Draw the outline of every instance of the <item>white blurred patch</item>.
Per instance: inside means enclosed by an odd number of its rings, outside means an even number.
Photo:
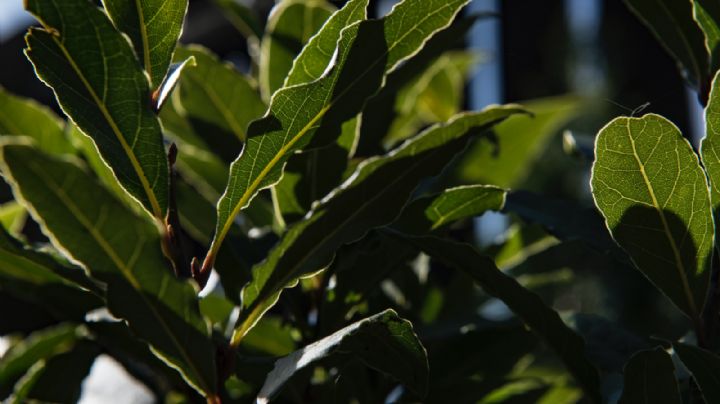
[[[8,39],[33,22],[33,19],[31,15],[23,9],[23,0],[0,0],[0,43]]]
[[[8,338],[6,337],[0,337],[0,358],[5,354],[10,347],[10,343]]]
[[[83,382],[81,396],[78,402],[81,404],[103,404],[107,403],[120,404],[150,404],[154,403],[154,397],[151,391],[145,386],[141,384],[128,374],[125,370],[117,361],[106,355],[100,355],[95,361],[88,376]]]

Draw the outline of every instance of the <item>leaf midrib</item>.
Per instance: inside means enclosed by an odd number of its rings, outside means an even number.
[[[698,313],[688,281],[686,273],[686,269],[675,241],[670,230],[666,217],[656,197],[653,187],[637,152],[635,141],[632,136],[630,125],[630,119],[626,119],[626,126],[627,134],[632,148],[633,154],[652,201],[653,206],[657,212],[661,220],[663,230],[672,250],[676,269],[681,280],[682,287],[688,301],[689,307],[692,313],[693,320],[698,321]],[[644,122],[643,132],[648,122]]]
[[[419,164],[429,158],[435,155],[438,151],[436,148],[423,158],[413,163],[401,174],[397,176],[377,193],[367,200],[360,208],[353,210],[353,212],[335,226],[330,231],[325,233],[323,237],[309,249],[306,252],[300,259],[294,262],[287,274],[293,274],[306,260],[310,256],[329,240],[334,237],[336,233],[359,214],[359,212],[363,211],[376,200],[380,197],[384,195],[388,188],[392,188],[394,184],[402,179]],[[241,324],[239,329],[247,332],[249,329],[246,324],[255,322],[254,317],[261,313],[263,307],[262,302],[280,291],[275,291],[263,298],[261,293],[265,286],[264,284],[259,291],[255,301],[251,305],[256,307],[251,309],[250,314]],[[287,276],[280,279],[283,286],[280,290],[287,284],[292,276]],[[236,343],[237,345],[245,335],[240,335]],[[235,341],[237,337],[233,336],[232,340]]]
[[[398,39],[379,57],[370,64],[366,70],[355,79],[333,100],[332,100],[324,107],[287,143],[276,153],[273,157],[243,194],[241,198],[233,208],[220,233],[220,237],[216,237],[206,257],[211,257],[217,254],[220,244],[225,237],[231,226],[234,217],[237,216],[242,208],[249,200],[265,177],[292,146],[304,136],[316,122],[320,120],[329,109],[339,100],[361,79],[379,62],[387,55],[418,26],[436,14],[448,7],[448,2],[442,7],[438,8],[424,17]],[[282,88],[273,94],[273,99],[282,89]],[[392,70],[392,65],[386,72]]]
[[[147,73],[150,79],[152,86],[152,67],[151,63],[150,56],[149,40],[147,30],[144,19],[143,9],[140,0],[135,0],[135,3],[138,16],[139,24],[139,28],[143,49],[143,62]]]
[[[39,177],[43,179],[50,189],[66,206],[71,211],[74,216],[96,241],[102,249],[125,277],[138,294],[162,328],[185,361],[195,375],[196,379],[203,384],[202,389],[207,392],[211,391],[204,384],[204,380],[201,376],[201,374],[190,359],[183,346],[176,338],[174,334],[169,328],[155,308],[146,298],[140,286],[139,282],[134,275],[131,268],[127,267],[118,254],[104,237],[95,227],[85,215],[81,208],[75,205],[72,199],[65,192],[62,187],[55,183],[53,179],[48,176],[41,167],[36,166],[33,161],[28,161],[29,168]],[[50,232],[49,228],[45,225],[45,229]]]
[[[98,107],[105,118],[129,159],[134,169],[149,200],[155,217],[162,220],[162,213],[157,199],[139,162],[132,149],[123,136],[119,128],[110,113],[100,99],[84,75],[79,67],[62,42],[54,35],[51,32],[45,31],[53,40],[68,61],[75,72]],[[46,30],[54,29],[45,25]]]

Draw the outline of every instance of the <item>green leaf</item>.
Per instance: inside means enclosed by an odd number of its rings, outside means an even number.
[[[364,236],[371,229],[388,224],[395,219],[420,181],[429,176],[438,175],[447,163],[467,145],[468,137],[481,133],[506,118],[524,111],[515,105],[490,107],[480,112],[462,114],[447,123],[433,126],[385,156],[365,161],[347,181],[307,215],[305,219],[290,228],[264,261],[253,268],[253,279],[243,290],[243,304],[246,309],[242,314],[233,337],[233,343],[237,344],[267,310],[274,305],[283,289],[295,285],[300,278],[309,276],[325,268],[330,264],[337,249]]]
[[[384,85],[366,104],[363,110],[357,154],[361,156],[370,156],[383,153],[387,150],[383,140],[391,130],[392,125],[398,125],[400,111],[396,110],[400,103],[398,99],[403,89],[412,86],[418,79],[440,56],[451,48],[463,48],[466,36],[474,24],[480,17],[479,14],[468,17],[456,19],[452,24],[438,32],[429,40],[419,52],[388,75]]]
[[[673,348],[683,363],[694,377],[707,403],[712,403],[719,402],[720,398],[720,357],[710,351],[694,346],[682,343],[674,343]]]
[[[693,0],[693,17],[702,30],[705,38],[705,47],[710,57],[710,68],[709,72],[712,76],[720,67],[720,3],[713,0]]]
[[[0,87],[0,135],[12,135],[32,137],[43,151],[53,154],[70,154],[75,152],[64,133],[64,122],[48,108],[32,100],[13,95]]]
[[[293,65],[293,61],[310,39],[323,25],[335,10],[335,7],[323,0],[286,0],[278,3],[271,12],[262,41],[260,60],[260,88],[264,99],[269,100],[274,92],[281,88],[287,76]]]
[[[357,357],[368,366],[391,376],[422,398],[427,392],[428,368],[426,352],[412,328],[412,323],[399,317],[391,308],[383,312],[354,323],[277,361],[273,370],[269,373],[257,399],[257,403],[267,403],[283,386],[293,374],[319,360],[337,354],[350,354]]]
[[[705,46],[703,32],[693,19],[692,3],[687,1],[639,0],[626,0],[624,1],[643,23],[650,29],[657,39],[677,61],[683,75],[689,83],[699,89],[704,94],[708,79],[708,56]]]
[[[151,109],[147,77],[136,61],[131,45],[114,27],[102,11],[86,0],[28,0],[25,7],[39,19],[44,29],[32,28],[26,38],[28,46],[26,53],[33,64],[38,77],[53,89],[60,105],[81,130],[93,139],[101,155],[111,168],[123,188],[141,203],[152,215],[161,220],[165,217],[168,195],[168,167],[158,119]]]
[[[24,377],[16,384],[12,399],[17,403],[33,402],[75,403],[80,399],[82,384],[99,353],[98,347],[85,340],[81,340],[67,352],[60,353],[35,363]]]
[[[586,208],[576,203],[546,197],[542,195],[526,191],[513,191],[508,193],[503,210],[506,213],[513,213],[530,223],[536,223],[543,226],[549,233],[561,240],[569,240],[580,239],[601,253],[612,252],[616,258],[627,260],[625,254],[612,239],[601,215],[593,208]]]
[[[359,119],[355,118],[344,123],[342,127],[342,133],[336,142],[321,148],[309,150],[292,156],[285,168],[281,181],[273,187],[273,191],[285,223],[293,223],[302,218],[311,208],[313,203],[319,200],[340,184],[347,170],[350,157],[356,144]]]
[[[188,5],[188,0],[103,0],[103,4],[110,18],[118,29],[128,35],[142,64],[150,79],[151,87],[156,89],[161,84],[168,70],[182,27]]]
[[[706,135],[701,144],[700,153],[702,162],[707,174],[710,185],[710,195],[713,213],[717,223],[720,223],[720,181],[720,71],[713,80],[707,106],[705,110],[705,125]],[[716,241],[720,232],[720,226],[715,227]]]
[[[174,63],[169,66],[168,73],[158,87],[153,93],[153,107],[156,111],[160,110],[175,88],[179,83],[181,75],[187,66],[196,66],[196,58],[192,56],[180,62]]]
[[[242,0],[214,0],[215,3],[225,11],[224,16],[247,38],[257,40],[263,35],[264,28],[251,8],[243,4]]]
[[[393,223],[393,227],[405,233],[416,234],[428,233],[459,220],[478,216],[489,210],[497,211],[503,208],[507,191],[493,186],[479,185],[471,185],[447,189],[441,193],[417,199],[413,201],[404,208],[401,216]]]
[[[26,224],[27,212],[24,207],[15,201],[10,201],[0,205],[0,225],[11,234],[16,235],[22,231],[22,227]]]
[[[366,19],[368,1],[356,1],[348,3],[340,10],[334,12],[322,27],[306,44],[295,58],[284,82],[285,87],[299,84],[308,83],[322,77],[331,62],[343,29],[355,23]]]
[[[236,70],[231,64],[222,62],[207,49],[195,45],[188,47],[179,47],[176,52],[176,59],[183,60],[193,56],[196,60],[197,65],[186,70],[180,78],[179,95],[179,101],[185,113],[189,118],[200,121],[216,131],[220,130],[222,134],[234,135],[241,141],[246,141],[248,124],[253,120],[259,118],[266,111],[266,106],[258,95],[256,85],[253,81]],[[239,150],[231,150],[233,154]]]
[[[623,404],[646,404],[659,403],[678,404],[682,403],[679,392],[677,381],[674,374],[674,366],[671,358],[662,348],[658,347],[653,350],[646,350],[636,353],[625,366],[624,373],[624,389],[618,403]]]
[[[428,352],[430,366],[432,374],[427,402],[477,402],[513,377],[513,371],[527,354],[531,354],[538,344],[537,338],[522,324],[513,324],[462,330],[456,325],[451,335],[441,338],[435,338],[424,336],[423,340]],[[482,375],[481,380],[475,380],[474,375]]]
[[[713,244],[713,223],[709,192],[705,175],[691,146],[672,123],[661,116],[649,114],[641,118],[619,117],[607,124],[598,134],[595,152],[596,160],[593,166],[591,182],[593,197],[615,241],[628,253],[638,269],[698,325],[708,287]]]
[[[15,196],[27,206],[53,244],[74,260],[83,264],[92,276],[107,285],[107,306],[116,317],[126,319],[136,335],[150,343],[157,354],[180,371],[189,383],[203,393],[212,394],[216,386],[213,347],[208,337],[208,329],[199,312],[195,288],[188,282],[175,279],[161,251],[158,229],[144,218],[135,215],[94,181],[90,176],[74,164],[52,158],[27,145],[9,144],[2,147],[2,171],[12,185]]]
[[[75,342],[80,337],[81,332],[76,325],[63,324],[35,332],[11,347],[0,359],[0,399],[11,393],[11,388],[20,377],[36,362],[71,349]]]
[[[102,294],[97,287],[87,281],[79,268],[64,268],[49,257],[34,251],[27,250],[16,244],[4,231],[0,230],[0,279],[2,288],[12,295],[27,301],[36,302],[51,313],[58,319],[81,321],[86,313],[103,305],[102,301],[96,296],[81,288],[86,288],[98,294]]]
[[[357,114],[362,107],[365,100],[379,88],[386,73],[419,50],[431,35],[451,22],[467,0],[405,0],[394,7],[392,12],[383,19],[358,22],[342,30],[335,62],[322,78],[307,84],[285,87],[274,94],[267,116],[251,124],[248,130],[248,138],[240,155],[231,166],[231,172],[226,191],[218,204],[218,220],[214,238],[202,268],[203,272],[209,271],[219,248],[235,217],[261,189],[269,187],[279,181],[286,161],[292,153],[308,145],[317,127],[321,127],[326,137],[338,136],[343,123]],[[344,7],[354,7],[368,0],[352,0]],[[322,139],[319,144],[326,144],[335,139]]]
[[[276,357],[288,355],[296,349],[296,342],[293,336],[293,327],[287,323],[284,319],[278,317],[268,316],[262,319],[245,338],[243,348],[251,352],[255,352]]]
[[[407,269],[406,263],[411,261],[417,254],[417,249],[393,237],[389,237],[378,231],[370,231],[367,235],[357,242],[344,246],[338,250],[336,256],[325,277],[333,276],[335,280],[335,287],[328,291],[322,305],[319,309],[319,319],[320,335],[327,335],[341,327],[356,313],[364,314],[366,310],[360,311],[371,297],[382,293],[377,286],[395,271],[402,271]],[[258,327],[256,326],[249,335]]]
[[[393,108],[398,115],[389,127],[383,141],[386,148],[414,134],[421,128],[432,123],[444,121],[461,111],[463,104],[464,90],[468,73],[478,60],[477,55],[464,51],[448,51],[435,60],[422,74],[409,84],[400,90]]]
[[[568,121],[579,113],[579,98],[572,96],[560,96],[523,102],[522,104],[533,116],[522,116],[506,121],[495,129],[498,140],[494,143],[482,143],[473,146],[464,154],[463,159],[459,162],[458,175],[461,181],[467,183],[479,183],[496,185],[505,188],[515,188],[523,181],[538,157],[550,140]]]
[[[555,351],[578,383],[593,401],[600,402],[599,380],[597,371],[587,359],[583,340],[563,322],[557,313],[546,305],[538,296],[519,285],[517,281],[501,272],[491,259],[480,254],[472,246],[430,236],[420,237],[403,236],[395,232],[400,237],[404,237],[431,257],[457,269],[464,271],[480,285],[486,293],[503,301],[514,313]]]

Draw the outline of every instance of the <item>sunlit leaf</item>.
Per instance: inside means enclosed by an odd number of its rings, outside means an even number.
[[[408,388],[421,397],[425,395],[427,389],[428,369],[426,352],[414,332],[410,321],[401,319],[393,310],[390,309],[352,324],[277,361],[273,370],[268,376],[257,398],[257,403],[267,403],[282,387],[285,382],[296,372],[323,358],[340,353],[354,355],[367,365],[395,378]]]
[[[522,109],[514,105],[490,107],[480,112],[460,114],[447,123],[433,126],[385,156],[370,160],[360,166],[351,178],[324,200],[301,221],[292,226],[270,253],[265,261],[253,268],[253,279],[243,291],[243,304],[246,309],[242,314],[232,341],[237,344],[264,313],[274,305],[283,289],[295,285],[300,278],[306,277],[323,269],[331,262],[336,250],[344,244],[355,241],[372,229],[389,223],[399,214],[410,195],[422,179],[439,174],[454,156],[464,149],[471,135],[480,134],[513,114],[522,113]]]
[[[27,47],[26,52],[40,78],[53,89],[60,105],[84,133],[93,139],[101,155],[113,171],[121,185],[155,217],[162,220],[165,216],[168,196],[168,168],[158,119],[152,111],[150,94],[146,75],[138,64],[130,44],[114,27],[102,11],[86,0],[28,0],[25,7],[40,20],[43,28],[32,28],[26,37]]]
[[[183,23],[188,6],[188,0],[147,0],[139,1],[117,0],[102,0],[108,15],[118,29],[129,36],[139,59],[150,78],[151,88],[159,87],[168,71],[174,50],[181,33]]]
[[[20,144],[9,144],[2,147],[2,172],[12,185],[14,193],[29,209],[53,243],[74,261],[82,264],[94,278],[108,285],[106,294],[108,308],[115,316],[126,319],[135,333],[151,344],[157,354],[176,367],[193,386],[203,393],[212,395],[216,387],[215,382],[214,351],[208,336],[207,327],[198,310],[196,291],[189,283],[176,279],[161,252],[158,228],[144,218],[136,216],[75,164],[50,157],[29,146]]]
[[[628,253],[639,270],[644,274],[689,317],[698,324],[708,287],[713,244],[713,223],[709,192],[706,177],[692,148],[673,124],[661,116],[649,114],[641,118],[617,118],[605,126],[598,135],[596,143],[596,159],[592,172],[591,186],[596,205],[604,217],[614,239]]]

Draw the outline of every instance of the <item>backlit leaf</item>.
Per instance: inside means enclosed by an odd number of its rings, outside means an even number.
[[[393,227],[405,233],[420,234],[432,231],[462,219],[478,216],[489,210],[497,211],[501,209],[505,203],[506,191],[493,186],[477,185],[470,185],[448,189],[438,194],[420,198],[413,201],[405,207],[401,216],[393,223]]]
[[[103,4],[110,18],[118,29],[128,35],[143,66],[150,78],[151,87],[156,88],[160,86],[168,70],[174,50],[181,32],[183,23],[188,6],[188,0],[103,0]]]
[[[641,118],[615,118],[598,133],[595,152],[596,158],[592,172],[591,186],[596,205],[604,217],[614,239],[628,253],[639,270],[644,274],[688,316],[697,324],[707,294],[713,245],[713,223],[709,192],[705,175],[692,148],[673,124],[661,116],[649,114]]]
[[[433,126],[385,156],[369,160],[362,164],[350,178],[326,198],[301,221],[292,226],[270,253],[265,261],[253,268],[253,278],[243,291],[243,304],[246,309],[242,314],[232,341],[237,344],[267,310],[274,305],[283,289],[295,285],[299,279],[316,273],[330,264],[337,249],[360,238],[372,229],[389,223],[395,219],[420,181],[427,177],[439,174],[455,155],[464,149],[470,136],[480,134],[511,115],[524,112],[518,106],[509,105],[491,107],[479,112],[462,114],[447,123]]]
[[[64,134],[64,122],[48,108],[32,100],[13,95],[0,86],[0,136],[5,135],[28,136],[34,138],[41,149],[49,153],[58,154],[73,153],[74,149]]]
[[[137,216],[106,191],[84,171],[72,163],[52,158],[27,145],[9,144],[2,148],[2,172],[12,185],[15,196],[27,206],[53,244],[74,261],[82,264],[92,277],[107,285],[107,306],[113,315],[126,320],[137,336],[147,341],[159,356],[179,370],[190,384],[203,393],[211,395],[216,387],[215,380],[214,351],[208,336],[208,329],[199,312],[195,289],[190,283],[176,279],[161,251],[158,229],[144,217]]]
[[[337,354],[349,354],[357,357],[368,366],[390,375],[416,394],[422,398],[426,393],[428,380],[428,366],[426,352],[414,332],[410,322],[399,317],[394,310],[389,309],[383,312],[356,322],[277,361],[272,371],[268,374],[264,384],[257,398],[257,403],[267,403],[283,386],[286,381],[295,373],[321,359]]]
[[[275,93],[266,116],[250,125],[248,132],[248,138],[240,155],[231,166],[231,173],[226,191],[218,204],[218,220],[212,245],[203,265],[203,271],[209,271],[217,252],[235,217],[261,189],[271,186],[281,178],[284,165],[291,154],[307,145],[318,126],[323,127],[323,134],[338,136],[343,123],[357,114],[367,98],[379,88],[386,73],[392,70],[401,62],[419,50],[431,35],[451,22],[467,0],[440,1],[436,0],[405,0],[394,7],[392,13],[382,19],[358,22],[344,29],[336,51],[335,63],[321,79],[305,84],[282,88]],[[368,0],[356,0],[348,2],[344,7],[356,7],[358,2],[364,2]],[[321,143],[326,144],[335,139],[322,139]]]
[[[276,90],[282,87],[289,72],[293,65],[293,61],[310,39],[321,27],[335,10],[334,6],[323,0],[286,0],[278,3],[271,12],[262,41],[260,63],[260,85],[262,93],[264,99],[268,100]]]
[[[40,20],[43,29],[32,28],[26,38],[27,46],[26,53],[33,64],[38,77],[53,89],[60,105],[84,133],[93,139],[101,155],[111,168],[123,188],[139,201],[155,218],[164,219],[167,207],[168,191],[168,167],[158,120],[151,108],[147,77],[137,62],[130,44],[114,27],[102,11],[86,0],[28,0],[25,7]]]

